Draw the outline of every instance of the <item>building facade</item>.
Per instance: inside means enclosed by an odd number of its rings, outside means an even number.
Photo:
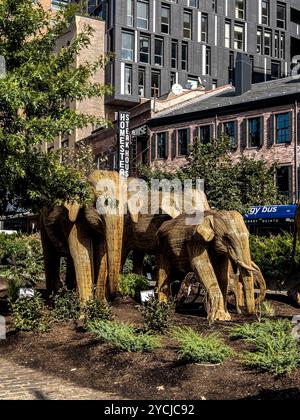
[[[292,58],[298,55],[300,50],[300,0],[110,0],[90,0],[89,5],[89,13],[105,18],[106,24],[106,49],[115,53],[115,60],[107,70],[107,80],[116,88],[113,97],[107,99],[107,103],[116,108],[132,107],[140,102],[141,98],[160,97],[168,94],[173,84],[178,83],[185,87],[196,87],[200,84],[212,88],[235,82],[235,61],[237,52],[244,52],[250,56],[253,68],[253,82],[262,82],[290,75]]]
[[[264,160],[270,165],[276,164],[276,181],[280,192],[286,195],[291,202],[297,201],[300,197],[299,193],[300,143],[300,111],[299,107],[300,93],[300,77],[291,77],[283,79],[253,85],[252,89],[240,95],[236,93],[236,89],[229,84],[211,91],[195,92],[192,98],[190,92],[180,95],[177,102],[171,98],[163,100],[151,100],[132,109],[131,114],[131,131],[134,154],[131,161],[132,169],[140,163],[153,165],[171,171],[186,163],[190,147],[197,139],[204,143],[223,135],[230,137],[234,146],[232,156],[233,162],[243,155],[250,158]],[[94,133],[90,140],[94,146],[95,154],[107,153],[111,157],[110,164],[116,163],[117,145],[117,126],[114,130],[102,130]]]

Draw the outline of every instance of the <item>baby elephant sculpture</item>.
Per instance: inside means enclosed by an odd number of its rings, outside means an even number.
[[[227,321],[231,319],[227,309],[227,298],[231,267],[234,267],[235,272],[239,270],[239,277],[244,289],[246,310],[248,314],[255,314],[255,302],[253,272],[255,268],[251,260],[248,231],[242,216],[236,211],[205,211],[203,222],[197,226],[191,226],[186,223],[186,216],[182,215],[173,220],[165,222],[158,231],[158,292],[160,301],[164,301],[168,298],[170,280],[179,273],[186,273],[194,271],[204,286],[207,292],[207,309],[209,321]]]

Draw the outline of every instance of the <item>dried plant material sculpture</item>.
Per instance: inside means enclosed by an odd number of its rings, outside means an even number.
[[[186,273],[194,270],[207,291],[208,321],[227,321],[231,319],[227,309],[227,298],[230,275],[230,263],[240,270],[240,279],[243,285],[245,296],[245,308],[248,314],[255,314],[255,299],[254,292],[253,267],[250,253],[249,234],[243,218],[237,211],[207,211],[202,223],[197,226],[190,226],[186,224],[186,216],[182,215],[173,220],[165,222],[158,231],[158,291],[160,301],[164,301],[168,298],[170,281],[177,272]]]
[[[131,218],[129,214],[125,218],[125,224],[123,250],[123,265],[130,251],[133,251],[133,271],[138,274],[143,274],[143,262],[145,254],[156,254],[156,237],[158,229],[163,223],[176,217],[184,212],[184,207],[181,202],[182,196],[178,193],[171,193],[170,198],[164,199],[163,192],[157,192],[153,194],[147,193],[147,197],[144,197],[147,207],[147,212],[143,211],[133,213]],[[206,211],[210,209],[205,193],[195,190],[189,190],[185,196],[186,205],[194,211]],[[158,202],[158,211],[153,215],[152,201]],[[142,199],[140,199],[140,207],[142,208],[144,204]],[[129,200],[131,198],[129,193]],[[192,214],[190,217],[194,217]]]

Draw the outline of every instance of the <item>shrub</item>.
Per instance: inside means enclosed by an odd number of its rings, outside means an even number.
[[[191,327],[178,327],[173,330],[172,337],[179,342],[180,346],[178,353],[180,360],[187,363],[205,363],[216,364],[223,363],[228,358],[233,355],[233,351],[229,346],[225,345],[223,341],[218,334],[211,334],[206,336],[196,333]]]
[[[290,271],[292,258],[293,244],[293,235],[286,233],[282,233],[281,235],[268,237],[251,236],[250,238],[251,252],[253,259],[256,263],[261,268],[267,282],[276,281],[278,286],[286,278]],[[298,240],[295,261],[296,267],[300,268],[300,243]]]
[[[260,310],[261,316],[264,317],[270,318],[275,316],[275,309],[271,302],[267,301],[264,301],[261,305]]]
[[[24,235],[2,235],[0,237],[0,275],[6,279],[8,284],[8,296],[11,301],[15,301],[18,297],[19,287],[34,287],[43,277],[44,269],[42,247],[40,239],[35,235],[28,236]]]
[[[253,350],[242,353],[242,359],[245,364],[251,367],[277,375],[289,374],[300,365],[300,354],[297,341],[292,334],[292,324],[287,320],[281,320],[275,321],[267,320],[260,323],[246,324],[242,326],[235,327],[231,335],[234,338],[241,338],[253,346]]]
[[[10,301],[10,305],[12,314],[12,318],[14,325],[16,329],[22,331],[45,332],[49,331],[51,327],[51,323],[50,318],[40,294],[36,293],[34,297],[30,298],[19,298],[15,301]]]
[[[109,320],[112,318],[112,314],[110,306],[105,302],[102,302],[98,300],[93,300],[93,299],[86,302],[83,310],[84,314],[85,322],[95,320]]]
[[[154,349],[160,347],[160,342],[158,338],[150,334],[136,333],[134,327],[128,324],[123,324],[110,321],[99,320],[97,321],[91,321],[87,323],[88,330],[96,335],[98,339],[108,342],[113,345],[113,347],[120,351],[131,352],[146,352]]]
[[[136,298],[138,297],[140,292],[144,290],[147,290],[149,286],[147,279],[143,276],[131,273],[131,274],[124,275],[124,274],[120,276],[119,289],[120,293],[125,297],[129,297]]]
[[[287,334],[291,334],[292,330],[292,325],[289,320],[285,319],[278,320],[263,320],[262,322],[246,323],[241,325],[237,325],[230,330],[230,338],[233,339],[255,340],[262,335],[270,335],[279,333],[283,331]]]
[[[141,313],[146,327],[149,331],[153,331],[161,333],[167,329],[169,325],[170,316],[174,313],[174,304],[169,302],[160,302],[155,298],[153,297],[140,308]]]
[[[64,321],[75,320],[79,318],[80,314],[80,300],[78,295],[76,292],[65,289],[67,288],[62,288],[53,298],[53,308],[51,314],[54,321]]]

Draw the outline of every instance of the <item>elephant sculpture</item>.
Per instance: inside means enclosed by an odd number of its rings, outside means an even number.
[[[186,223],[186,215],[181,215],[174,219],[163,223],[157,232],[158,246],[158,295],[160,301],[165,301],[168,297],[171,279],[178,278],[178,273],[185,274],[192,271],[197,275],[207,291],[207,309],[209,321],[227,321],[231,319],[227,309],[227,297],[229,281],[230,267],[232,266],[235,272],[239,271],[245,294],[245,305],[247,313],[251,315],[255,313],[255,302],[253,272],[255,268],[252,263],[249,242],[249,233],[242,217],[237,211],[210,211],[205,212],[203,221],[199,225],[191,226]]]
[[[116,171],[96,171],[92,173],[88,179],[94,193],[94,204],[83,207],[77,204],[67,204],[50,208],[44,208],[41,212],[41,233],[44,253],[46,280],[48,292],[56,291],[59,283],[59,272],[60,260],[61,256],[67,256],[74,266],[77,285],[81,302],[91,299],[94,293],[94,284],[97,283],[96,295],[99,299],[104,298],[106,293],[111,300],[116,296],[121,265],[122,247],[124,224],[124,210],[125,200],[123,188],[124,181]]]
[[[136,211],[130,215],[125,216],[124,236],[123,247],[123,265],[129,253],[133,251],[133,271],[137,274],[143,274],[143,262],[145,254],[156,254],[157,238],[157,234],[158,230],[163,223],[176,217],[184,212],[184,206],[182,205],[180,193],[171,193],[168,199],[164,201],[163,192],[159,191],[146,194],[149,195],[145,198],[148,208],[147,212]],[[189,190],[185,196],[185,205],[193,211],[198,211],[202,212],[210,209],[205,193],[194,190]],[[158,204],[158,211],[154,212],[150,202],[155,200]],[[140,207],[143,207],[143,199],[140,198]]]

